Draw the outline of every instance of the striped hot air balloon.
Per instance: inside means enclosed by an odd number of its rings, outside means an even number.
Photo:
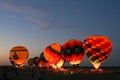
[[[24,47],[22,46],[18,46],[14,47],[11,49],[9,55],[10,53],[10,58],[9,56],[10,62],[14,63],[15,66],[18,67],[24,66],[25,63],[27,58],[28,58],[29,54],[28,50]]]
[[[51,44],[44,49],[44,56],[46,61],[47,59],[47,61],[51,66],[53,68],[61,68],[62,67],[64,63],[64,59],[61,58],[62,46],[58,43],[53,43]]]

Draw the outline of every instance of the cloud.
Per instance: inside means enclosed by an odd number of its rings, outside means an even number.
[[[24,13],[35,14],[39,14],[40,15],[41,13],[42,17],[45,13],[41,8],[36,5],[35,5],[31,3],[28,4],[28,2],[24,2],[20,0],[1,0],[0,3],[0,7],[6,9],[18,12]]]
[[[42,30],[48,30],[54,27],[55,27],[56,24],[52,22],[48,21],[50,22],[42,20],[34,18],[31,18],[30,20],[35,23],[37,24],[37,26],[33,26],[34,31],[35,30],[39,30],[37,31]]]
[[[25,19],[25,18],[29,21],[34,23],[36,25],[31,28],[34,30],[38,30],[36,31],[41,30],[45,30],[53,28],[55,25],[53,22],[45,20],[46,15],[47,16],[46,12],[47,13],[44,8],[39,5],[36,5],[32,3],[27,2],[29,1],[26,2],[22,2],[25,0],[20,1],[22,0],[0,0],[0,7],[11,11],[17,12],[25,15],[21,17],[24,19]],[[17,17],[15,15],[13,16],[14,15],[10,15],[13,17]]]

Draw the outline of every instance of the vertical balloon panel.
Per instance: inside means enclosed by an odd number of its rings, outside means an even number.
[[[105,61],[110,54],[110,53],[112,49],[112,43],[108,37],[104,36],[101,36],[98,35],[94,36],[90,36],[85,39],[84,42],[83,46],[85,53],[89,60],[97,70],[101,65],[104,61],[105,63]]]
[[[9,55],[10,53],[10,61],[12,61],[16,67],[19,67],[24,66],[25,63],[27,58],[28,58],[29,52],[28,51],[25,47],[21,46],[17,46],[15,47],[14,47],[11,49]]]

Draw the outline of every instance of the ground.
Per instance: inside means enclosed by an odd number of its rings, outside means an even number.
[[[67,67],[60,69],[50,69],[52,68],[48,69],[44,68],[34,67],[32,69],[28,67],[20,68],[22,69],[17,69],[11,66],[1,66],[0,69],[0,80],[120,80],[120,67],[108,67],[102,68],[98,71],[94,71],[96,70],[90,67],[76,67],[78,68],[71,67]]]

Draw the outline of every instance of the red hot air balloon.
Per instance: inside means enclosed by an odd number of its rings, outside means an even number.
[[[68,62],[72,65],[75,66],[79,65],[83,58],[84,54],[83,47],[82,49],[83,43],[79,40],[75,39],[71,39],[67,41],[63,44],[63,52],[62,57]]]
[[[62,46],[60,44],[56,43],[53,43],[51,44],[44,49],[44,56],[47,61],[51,66],[53,68],[61,68],[62,67],[64,63],[64,59],[61,58]]]
[[[24,65],[25,63],[27,58],[28,58],[29,53],[27,49],[25,47],[21,46],[17,46],[15,47],[14,47],[11,49],[9,55],[10,53],[10,58],[9,56],[10,62],[11,62],[17,67],[25,66]]]
[[[91,63],[92,63],[96,70],[97,69],[101,66],[101,65],[107,58],[109,56],[112,49],[112,43],[108,37],[105,36],[101,36],[97,35],[95,36],[91,36],[87,37],[84,41],[83,47],[86,55]]]

